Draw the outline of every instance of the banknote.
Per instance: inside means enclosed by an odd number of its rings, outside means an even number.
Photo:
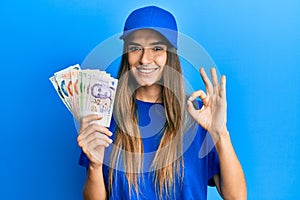
[[[100,118],[96,123],[97,123],[104,126],[109,126],[112,113],[113,109],[114,100],[116,89],[117,84],[117,80],[112,78],[111,78],[109,74],[102,74],[98,73],[100,74],[93,74],[90,81],[90,86],[88,90],[87,92],[86,90],[87,96],[87,107],[85,111],[84,115],[91,114],[97,114],[101,117]]]
[[[74,109],[75,117],[75,118],[79,120],[79,118],[78,114],[80,113],[79,110],[79,100],[78,95],[79,97],[78,84],[78,71],[80,70],[72,69],[71,68],[70,74],[71,76],[70,89],[69,89],[72,93],[72,95],[70,96],[73,109]]]
[[[94,122],[103,126],[109,127],[112,115],[114,102],[115,94],[117,88],[118,80],[112,77],[104,71],[87,69],[81,69],[79,65],[77,64],[61,70],[55,73],[49,79],[54,87],[58,95],[65,105],[75,118],[79,121],[83,117],[90,114],[96,114],[100,116],[99,120]]]
[[[49,79],[57,92],[58,95],[62,101],[68,109],[71,113],[71,109],[70,106],[62,93],[61,89],[56,81],[55,76],[50,77]]]
[[[80,68],[81,67],[78,64],[71,66],[58,72],[54,73],[54,78],[58,86],[58,88],[57,93],[62,96],[69,110],[73,113],[74,113],[74,109],[72,106],[73,101],[72,103],[73,97],[72,99],[73,93],[73,89],[70,87],[71,83],[71,73],[70,75],[71,70],[79,70]]]

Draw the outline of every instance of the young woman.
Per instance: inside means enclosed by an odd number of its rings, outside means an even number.
[[[200,73],[206,88],[206,92],[200,90],[193,93],[187,98],[184,89],[181,68],[177,53],[177,26],[173,15],[167,11],[154,6],[149,6],[132,11],[125,23],[124,32],[121,37],[124,41],[124,49],[118,76],[119,80],[115,103],[113,119],[109,129],[92,123],[100,117],[93,114],[82,118],[78,139],[78,143],[83,152],[80,158],[80,164],[87,167],[87,177],[84,188],[84,199],[203,199],[207,199],[207,185],[215,185],[223,199],[246,199],[246,184],[242,168],[234,151],[226,125],[226,79],[223,75],[219,83],[215,68],[210,70],[212,82],[208,77],[204,69],[200,69]],[[195,101],[198,96],[203,101]]]

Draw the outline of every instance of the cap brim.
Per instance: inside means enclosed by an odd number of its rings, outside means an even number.
[[[177,42],[178,32],[176,31],[164,28],[152,27],[138,27],[140,28],[132,29],[128,30],[123,32],[123,33],[119,38],[123,40],[127,37],[132,33],[138,30],[144,29],[148,29],[153,30],[161,34],[171,45],[177,49]]]

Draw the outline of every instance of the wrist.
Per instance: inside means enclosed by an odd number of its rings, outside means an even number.
[[[89,168],[90,171],[97,171],[101,170],[102,172],[102,164],[96,164],[90,163]]]
[[[213,143],[215,143],[215,147],[217,151],[217,152],[221,152],[223,148],[224,149],[228,149],[228,145],[231,146],[231,141],[229,133],[230,132],[226,129],[223,130],[217,134],[218,136],[217,140]]]
[[[226,126],[225,126],[221,129],[223,130],[212,130],[207,132],[209,132],[212,139],[215,145],[219,142],[220,139],[227,138],[228,140],[229,135],[229,131],[228,131]]]
[[[90,165],[88,169],[88,177],[87,175],[88,180],[95,183],[99,182],[99,180],[103,179],[103,176],[102,165]]]

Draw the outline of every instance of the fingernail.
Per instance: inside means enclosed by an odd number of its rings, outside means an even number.
[[[191,95],[188,100],[191,101],[195,100],[194,99]]]
[[[97,118],[100,119],[104,118],[103,117],[103,116],[100,112],[98,115],[97,113]]]
[[[109,130],[109,135],[112,136],[114,134],[110,131]]]
[[[109,140],[111,144],[113,141],[111,138],[110,140]]]

